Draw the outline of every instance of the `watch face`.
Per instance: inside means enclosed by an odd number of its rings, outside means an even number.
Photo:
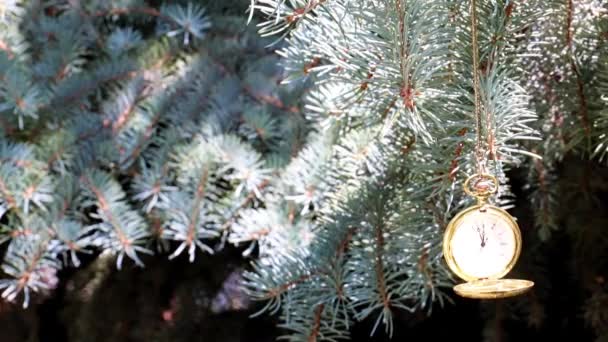
[[[462,278],[467,280],[503,277],[512,267],[518,257],[521,241],[517,225],[511,216],[501,209],[491,206],[485,206],[483,211],[477,206],[465,210],[455,217],[450,224],[446,233],[446,238],[448,246],[446,258],[451,268]]]

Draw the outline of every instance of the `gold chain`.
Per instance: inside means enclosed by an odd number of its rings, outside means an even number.
[[[471,0],[471,6],[470,10],[471,22],[472,50],[473,63],[474,93],[474,103],[477,137],[475,151],[477,166],[477,170],[478,174],[485,174],[485,164],[483,148],[482,112],[481,92],[480,87],[479,62],[479,56],[477,36],[477,23],[476,0]]]

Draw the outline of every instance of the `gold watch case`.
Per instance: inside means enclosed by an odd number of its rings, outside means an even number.
[[[466,283],[454,286],[454,290],[458,295],[469,298],[484,299],[492,299],[509,297],[521,294],[529,290],[535,284],[529,280],[511,279],[501,279],[511,271],[520,256],[522,243],[521,233],[516,221],[509,213],[502,209],[492,205],[481,203],[463,210],[459,213],[451,220],[446,229],[443,241],[443,254],[448,266],[457,276],[466,281]],[[453,236],[456,230],[467,216],[479,210],[490,211],[494,215],[499,216],[504,220],[512,231],[515,237],[515,252],[512,258],[506,266],[498,272],[486,278],[480,279],[472,275],[467,273],[458,265],[453,254],[452,247]]]

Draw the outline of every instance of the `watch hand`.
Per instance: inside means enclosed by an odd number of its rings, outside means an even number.
[[[481,228],[478,226],[476,227],[476,231],[478,232],[481,242],[481,246],[482,248],[485,247],[487,239],[487,235],[486,234],[484,225],[482,225]]]
[[[487,243],[488,237],[486,233],[485,234],[485,229],[483,231],[482,244],[481,244],[483,248]],[[489,228],[493,231],[497,223],[495,221],[494,224]]]

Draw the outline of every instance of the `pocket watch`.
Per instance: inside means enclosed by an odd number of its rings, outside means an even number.
[[[455,286],[454,291],[462,297],[484,299],[510,297],[524,293],[534,285],[532,281],[516,279],[502,279],[516,264],[520,254],[522,243],[521,233],[515,219],[504,210],[486,202],[487,198],[498,190],[498,180],[491,174],[476,174],[469,177],[464,184],[464,189],[467,194],[477,198],[478,203],[460,212],[449,222],[444,236],[443,245],[444,257],[449,267],[455,274],[466,282]]]

